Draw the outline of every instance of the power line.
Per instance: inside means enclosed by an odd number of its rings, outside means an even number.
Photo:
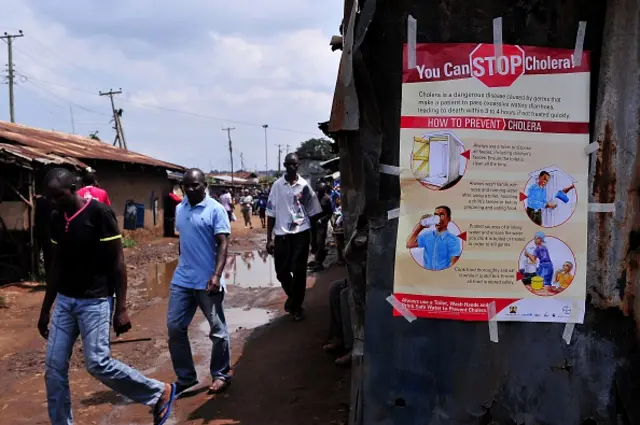
[[[264,124],[261,124],[236,120],[183,110],[157,105],[155,105],[124,98],[120,98],[120,101],[147,108],[156,109],[162,111],[196,117],[211,120],[227,122],[233,124],[247,126],[264,128]],[[75,87],[71,87],[61,84],[43,80],[29,76],[23,73],[18,74],[30,80],[34,80],[41,83],[60,87],[94,96],[94,93],[87,90]],[[317,133],[280,127],[273,127],[269,124],[269,129],[298,134],[317,136]]]
[[[110,115],[92,110],[76,103],[69,100],[50,91],[45,89],[41,86],[37,84],[30,79],[26,81],[33,86],[53,97],[61,101],[73,106],[77,108],[85,111],[91,113],[102,116],[110,117]]]

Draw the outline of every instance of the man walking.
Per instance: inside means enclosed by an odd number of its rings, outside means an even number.
[[[230,221],[232,221],[233,211],[233,202],[232,197],[228,190],[227,189],[223,189],[222,191],[222,195],[220,197],[220,202],[224,208],[228,215],[229,222]]]
[[[66,169],[56,168],[47,173],[44,183],[46,197],[51,201],[52,208],[50,232],[53,249],[53,257],[38,325],[39,332],[48,342],[45,364],[45,377],[49,415],[52,425],[72,425],[73,421],[68,375],[69,362],[76,339],[81,335],[86,367],[89,373],[111,389],[136,402],[153,407],[154,424],[164,424],[171,413],[175,396],[175,387],[143,376],[140,372],[112,358],[110,354],[110,325],[112,316],[114,330],[118,335],[127,332],[131,327],[126,305],[127,295],[127,278],[121,237],[114,213],[108,206],[95,200],[81,198],[76,191],[75,176]],[[50,329],[51,308],[56,301]],[[116,297],[114,311],[114,292]]]
[[[89,168],[84,174],[82,178],[82,188],[78,190],[78,194],[81,198],[88,199],[95,199],[111,207],[111,202],[109,198],[108,194],[104,189],[100,188],[97,181],[97,177],[94,171]]]
[[[223,274],[227,256],[228,238],[231,232],[229,218],[223,206],[206,195],[206,186],[204,173],[198,169],[190,169],[184,174],[182,185],[186,197],[176,209],[176,226],[180,236],[179,247],[179,262],[171,283],[167,319],[170,353],[174,369],[177,376],[176,393],[180,394],[198,383],[188,335],[188,328],[194,317],[197,307],[203,312],[210,326],[209,337],[213,344],[210,362],[210,370],[212,382],[209,388],[209,393],[220,393],[230,384],[230,362],[229,339],[223,308],[223,301],[225,292]]]
[[[294,152],[285,157],[284,166],[287,172],[273,184],[267,203],[267,252],[274,254],[276,274],[288,298],[285,304],[285,311],[293,315],[295,321],[304,319],[303,303],[306,289],[306,273],[310,239],[310,218],[315,216],[321,212],[320,204],[315,193],[298,173],[299,159]]]

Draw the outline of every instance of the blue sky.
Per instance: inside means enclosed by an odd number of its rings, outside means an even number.
[[[180,2],[165,0],[114,0],[107,2],[71,0],[0,0],[0,32],[22,30],[26,36],[14,41],[14,61],[17,77],[15,91],[16,123],[72,133],[72,113],[76,134],[86,135],[97,130],[99,137],[112,142],[115,134],[109,122],[111,109],[108,98],[99,96],[97,91],[122,88],[123,94],[116,98],[116,106],[124,110],[123,124],[128,145],[131,150],[183,165],[204,168],[228,168],[229,157],[225,127],[234,127],[234,166],[238,169],[242,152],[246,168],[262,170],[265,165],[264,124],[268,124],[268,168],[277,168],[277,144],[296,146],[308,138],[321,136],[316,124],[329,118],[340,52],[331,52],[328,44],[331,36],[338,33],[343,1],[283,0],[259,1],[187,0]],[[7,84],[0,87],[0,119],[9,121]],[[6,64],[6,45],[0,46],[1,64]]]

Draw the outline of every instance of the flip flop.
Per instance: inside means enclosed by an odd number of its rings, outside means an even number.
[[[164,425],[167,421],[172,411],[175,399],[176,392],[176,388],[175,384],[171,384],[171,391],[170,398],[167,403],[163,405],[158,409],[154,409],[154,425]],[[164,415],[158,416],[164,411]]]
[[[220,378],[216,378],[209,387],[208,390],[208,394],[212,395],[215,394],[219,394],[225,391],[231,384],[228,380]],[[223,385],[219,388],[216,390],[212,390],[213,383],[218,380],[223,381]]]

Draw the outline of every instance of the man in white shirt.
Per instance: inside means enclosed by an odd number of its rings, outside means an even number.
[[[232,221],[233,216],[233,212],[232,197],[228,190],[223,188],[222,193],[222,194],[219,199],[220,202],[225,209],[228,215],[229,220]]]
[[[296,321],[304,320],[304,311],[302,307],[305,295],[307,262],[309,253],[311,223],[310,219],[321,212],[321,206],[315,193],[298,173],[299,159],[295,153],[290,153],[285,158],[284,165],[286,173],[273,184],[267,203],[266,214],[268,218],[267,225],[267,251],[274,255],[276,274],[288,298],[285,304],[285,310],[293,316]]]
[[[253,199],[248,189],[244,189],[244,196],[240,198],[241,209],[243,216],[244,220],[245,228],[249,227],[249,228],[253,229],[251,218]]]

